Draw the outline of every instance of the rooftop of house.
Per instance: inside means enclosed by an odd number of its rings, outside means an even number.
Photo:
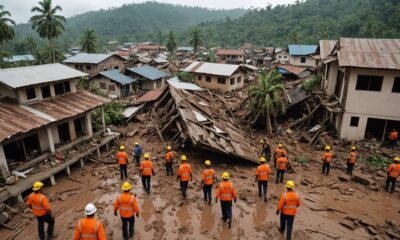
[[[183,51],[190,52],[194,50],[194,48],[192,47],[188,47],[182,46],[184,47],[177,47],[177,51]]]
[[[14,89],[38,84],[47,83],[57,81],[70,79],[83,77],[89,75],[59,63],[54,64],[50,64],[20,67],[0,69],[0,83]]]
[[[113,55],[107,54],[103,54],[83,53],[79,53],[75,55],[68,58],[63,61],[63,63],[80,63],[93,64],[97,64],[111,57],[115,56],[119,58],[124,61],[126,60],[120,56],[116,54],[111,54]]]
[[[216,53],[218,55],[235,55],[239,56],[244,54],[244,50],[238,49],[218,49]]]
[[[315,53],[318,47],[318,45],[288,45],[288,50],[290,55],[293,56],[303,56],[310,55]]]
[[[143,77],[150,80],[155,80],[166,77],[170,76],[170,75],[156,68],[149,66],[146,65],[144,66],[129,68],[127,70]]]
[[[5,57],[4,56],[3,61],[8,62],[13,62],[30,61],[34,61],[36,60],[34,56],[29,54],[25,55],[14,55],[9,57]]]
[[[183,70],[183,71],[187,72],[200,73],[213,75],[224,76],[230,76],[237,71],[240,67],[240,65],[228,64],[215,63],[203,62],[197,62],[197,61],[192,63]]]
[[[337,42],[336,40],[320,40],[319,43],[320,55],[321,59],[324,59],[330,55],[333,51]]]
[[[123,74],[118,70],[111,70],[107,71],[104,71],[97,74],[105,77],[109,79],[122,85],[125,85],[130,84],[136,81],[130,77]]]

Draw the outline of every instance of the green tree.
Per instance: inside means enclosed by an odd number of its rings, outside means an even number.
[[[257,86],[252,86],[249,90],[250,103],[252,122],[254,123],[260,120],[265,120],[265,127],[268,133],[272,133],[273,126],[276,126],[277,122],[277,118],[279,114],[286,112],[286,105],[282,97],[285,92],[285,88],[281,82],[281,76],[278,72],[275,71],[261,72],[259,76],[259,82]],[[271,117],[273,121],[272,124]]]
[[[30,35],[29,35],[25,38],[24,43],[25,47],[29,52],[30,53],[32,54],[36,52],[37,50],[37,44],[34,38]]]
[[[48,50],[53,52],[48,54],[51,55],[53,64],[56,62],[56,56],[55,49],[53,45],[53,39],[57,39],[62,33],[65,30],[63,25],[66,21],[64,17],[60,15],[56,15],[58,11],[62,11],[62,8],[58,5],[53,8],[52,5],[52,0],[43,0],[39,2],[40,6],[36,6],[31,9],[31,12],[39,13],[31,17],[32,28],[38,32],[40,37],[48,39],[49,43],[49,47]]]
[[[177,42],[175,33],[173,31],[169,31],[169,32],[166,39],[166,47],[170,53],[172,53],[176,50],[177,46]]]
[[[95,53],[96,51],[97,41],[97,37],[94,29],[91,29],[87,28],[84,32],[82,36],[81,35],[81,40],[80,40],[82,51],[89,53]]]
[[[45,45],[45,47],[37,51],[36,56],[36,61],[40,64],[48,63],[52,63],[60,61],[64,59],[64,57],[63,53],[57,45]]]
[[[198,28],[194,28],[191,33],[191,38],[189,43],[193,46],[194,50],[195,55],[196,54],[199,46],[203,44],[203,37],[199,29]]]
[[[2,5],[0,5],[0,45],[1,45],[7,41],[12,40],[15,36],[14,30],[13,30],[12,26],[15,26],[15,22],[9,18],[11,15],[9,12],[4,10],[4,6]]]
[[[160,46],[162,46],[164,42],[164,35],[162,31],[160,29],[157,33],[157,39]]]

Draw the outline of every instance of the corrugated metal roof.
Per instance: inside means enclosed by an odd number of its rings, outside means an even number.
[[[108,71],[104,71],[99,73],[101,75],[109,79],[122,85],[126,85],[135,82],[135,80],[119,72],[121,71],[118,70],[112,70]]]
[[[201,73],[213,75],[224,76],[230,76],[240,67],[239,65],[229,64],[212,63],[206,62],[193,62],[187,67],[182,71],[188,72]]]
[[[57,63],[55,64],[49,64],[32,66],[12,68],[0,69],[0,82],[12,88],[18,88],[38,84],[45,83],[62,80],[75,78],[79,78],[84,76],[88,76],[88,74],[79,71],[71,68],[62,64]]]
[[[295,56],[301,56],[310,55],[315,53],[318,47],[318,45],[288,45],[289,53],[290,55]]]
[[[35,57],[29,54],[30,55],[15,55],[8,58],[7,57],[3,58],[3,61],[8,62],[13,62],[30,61],[35,61]]]
[[[164,88],[160,89],[154,89],[149,91],[143,95],[139,97],[136,101],[139,102],[148,102],[153,101],[158,99],[163,92],[164,90]]]
[[[343,67],[357,67],[366,68],[385,69],[389,69],[400,70],[400,39],[372,39],[350,38],[340,38],[340,48],[338,51],[338,55],[339,65]]]
[[[298,67],[290,65],[281,65],[277,67],[278,71],[280,70],[278,69],[284,69],[284,70],[293,74],[297,75],[301,73],[306,70],[308,69],[306,68]]]
[[[202,88],[195,84],[191,83],[184,82],[180,82],[179,79],[172,78],[168,80],[167,79],[168,84],[175,88],[179,89],[192,90],[196,91],[203,90]]]
[[[147,79],[152,80],[156,80],[161,78],[170,76],[170,75],[153,67],[145,65],[147,66],[145,66],[130,68],[126,69],[141,76]]]
[[[116,54],[99,54],[79,53],[75,55],[64,60],[63,63],[80,63],[97,64],[113,56],[115,56],[121,59],[121,60],[125,60],[122,57]]]
[[[218,49],[216,53],[216,55],[237,55],[239,56],[244,54],[244,51],[243,50],[235,49]]]
[[[192,47],[177,47],[177,51],[185,51],[190,52],[194,50],[194,48]]]
[[[321,40],[319,41],[320,55],[321,59],[324,59],[328,57],[332,52],[337,42],[336,40]]]

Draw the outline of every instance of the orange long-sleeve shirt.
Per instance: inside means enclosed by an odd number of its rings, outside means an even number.
[[[80,239],[89,240],[106,240],[106,235],[104,229],[103,224],[96,219],[94,218],[90,218],[86,217],[86,218],[81,219],[78,223],[75,228],[74,235],[74,240],[82,240]]]
[[[300,205],[300,199],[299,195],[295,192],[291,191],[286,192],[282,193],[280,200],[277,206],[277,210],[281,211],[283,214],[288,215],[295,215],[297,211],[297,207],[301,206]]]

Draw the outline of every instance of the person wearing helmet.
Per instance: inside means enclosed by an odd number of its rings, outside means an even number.
[[[125,146],[121,145],[119,149],[120,150],[117,154],[116,157],[118,160],[118,161],[120,168],[120,173],[121,181],[125,179],[127,179],[128,175],[127,171],[128,159],[129,159],[128,155],[125,151]]]
[[[184,155],[182,155],[181,158],[182,163],[180,165],[177,172],[177,182],[179,179],[180,183],[180,187],[183,198],[186,199],[187,197],[187,190],[189,181],[192,181],[192,170],[191,166],[187,163],[187,157]]]
[[[137,166],[140,166],[140,158],[142,154],[142,148],[140,144],[138,143],[140,142],[135,142],[134,144],[135,146],[133,151],[134,159],[135,162]]]
[[[278,146],[279,147],[275,149],[274,156],[274,167],[278,166],[277,165],[277,159],[283,156],[286,156],[287,154],[286,150],[283,148],[283,144],[281,143],[279,143]]]
[[[26,202],[26,203],[36,217],[38,222],[38,231],[40,240],[44,240],[45,238],[44,223],[46,222],[48,224],[47,233],[48,239],[52,239],[56,236],[53,235],[55,221],[51,209],[48,198],[42,194],[42,188],[44,184],[41,182],[35,182],[32,187],[33,193],[30,194]]]
[[[352,146],[351,149],[351,151],[347,159],[347,168],[346,173],[351,176],[353,171],[353,169],[358,157],[355,146]]]
[[[208,204],[211,205],[212,195],[212,188],[213,184],[216,180],[215,173],[214,169],[211,166],[211,162],[210,160],[206,160],[205,163],[205,168],[207,169],[203,170],[203,171],[201,175],[201,186],[203,189],[204,197],[204,201],[208,201]]]
[[[260,143],[262,146],[261,154],[259,155],[264,155],[265,159],[268,161],[270,161],[271,150],[270,143],[262,139],[261,141],[260,139]]]
[[[106,235],[104,229],[103,224],[95,218],[95,213],[97,209],[93,203],[90,203],[85,206],[84,212],[86,217],[79,220],[75,228],[74,233],[74,240],[106,240]]]
[[[393,160],[393,164],[390,164],[387,170],[388,174],[386,181],[386,184],[385,189],[387,193],[389,190],[389,186],[391,183],[391,193],[395,192],[394,191],[397,179],[400,173],[400,157],[395,157]]]
[[[399,135],[397,130],[396,129],[392,129],[392,130],[389,135],[390,145],[391,148],[392,146],[393,151],[395,147],[398,147],[397,140],[398,142],[398,135]]]
[[[172,177],[173,175],[173,169],[174,155],[172,151],[172,150],[171,146],[167,146],[166,151],[167,151],[166,153],[165,160],[167,176],[171,175]]]
[[[222,219],[223,221],[227,221],[229,228],[231,228],[232,218],[232,199],[236,204],[237,198],[237,193],[234,187],[232,182],[229,181],[229,173],[225,172],[222,174],[222,178],[223,182],[219,183],[215,197],[215,202],[218,202],[218,199],[220,199],[222,215]]]
[[[297,209],[300,205],[300,198],[298,193],[294,192],[295,183],[292,181],[288,181],[287,180],[286,185],[287,192],[282,193],[278,204],[276,213],[278,216],[280,212],[280,227],[279,229],[282,234],[285,230],[285,229],[287,225],[287,231],[286,240],[290,240],[292,232],[294,220],[295,214],[296,216]]]
[[[284,174],[287,168],[288,162],[288,160],[285,154],[281,154],[283,155],[277,159],[277,171],[276,180],[276,184],[278,184],[278,182],[283,183],[283,180]]]
[[[116,199],[114,203],[114,215],[118,217],[118,209],[119,211],[122,223],[122,237],[126,240],[134,235],[134,231],[135,217],[139,217],[139,208],[137,200],[135,196],[130,193],[132,186],[129,182],[124,182],[121,187],[123,193],[119,195]]]
[[[267,202],[267,193],[268,181],[268,177],[272,172],[268,164],[266,164],[266,159],[263,157],[262,156],[259,160],[260,165],[257,167],[255,175],[255,182],[258,183],[258,187],[259,197],[264,197],[264,202]]]
[[[152,161],[150,159],[150,155],[146,153],[144,155],[144,161],[140,164],[140,168],[139,177],[140,175],[142,179],[142,183],[145,190],[149,195],[151,186],[150,181],[151,183],[151,176],[155,174],[154,169],[154,165]]]
[[[331,152],[331,148],[330,146],[326,146],[325,148],[325,152],[322,158],[323,165],[322,166],[322,173],[326,175],[329,175],[330,168],[330,164],[331,164],[333,158],[333,154]]]

